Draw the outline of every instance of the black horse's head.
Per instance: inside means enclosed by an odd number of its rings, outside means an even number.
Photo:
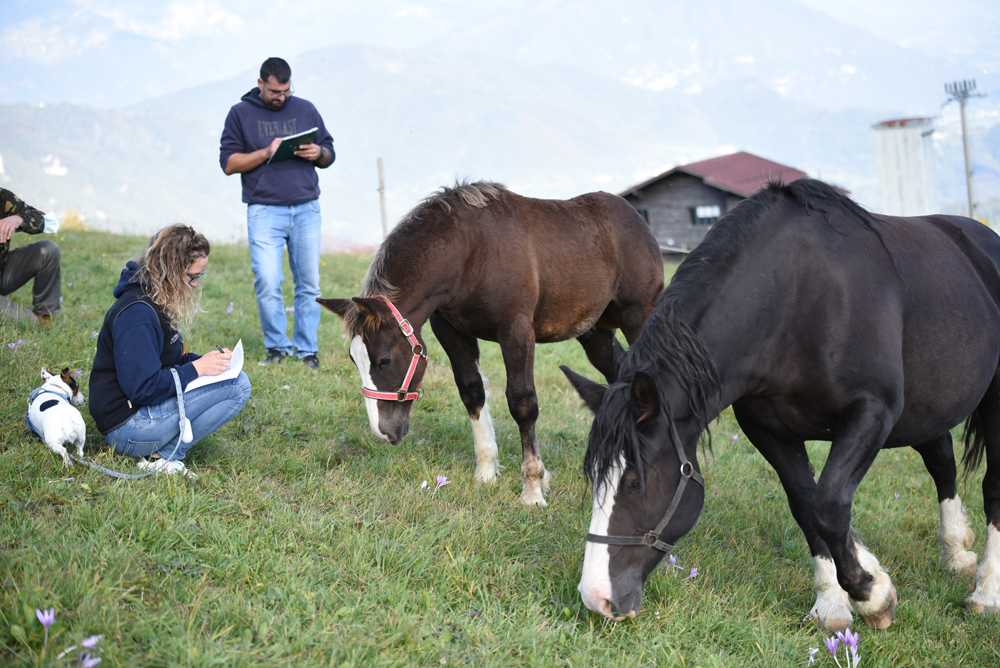
[[[388,302],[378,298],[356,297],[352,299],[317,299],[318,302],[344,319],[346,331],[351,338],[350,355],[361,375],[362,389],[371,431],[379,438],[395,445],[408,433],[410,412],[426,368],[427,360],[419,334],[400,322]],[[404,335],[404,329],[411,333]]]
[[[694,456],[701,425],[688,411],[671,411],[664,398],[674,392],[662,392],[652,377],[640,372],[607,388],[562,367],[564,371],[595,415],[584,466],[593,488],[593,512],[586,544],[582,578],[578,587],[584,603],[591,610],[616,620],[639,613],[644,581],[677,540],[693,528],[703,506],[704,490]]]

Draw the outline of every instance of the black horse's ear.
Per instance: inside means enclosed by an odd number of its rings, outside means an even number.
[[[607,391],[607,386],[595,382],[573,371],[565,365],[561,365],[560,368],[565,374],[580,396],[591,410],[596,413]]]
[[[329,310],[335,313],[343,319],[350,309],[355,307],[353,301],[349,299],[341,299],[317,298],[316,301]]]
[[[659,409],[659,397],[657,388],[653,378],[643,373],[639,372],[635,376],[631,389],[631,397],[640,414],[637,423],[640,423],[654,416]]]

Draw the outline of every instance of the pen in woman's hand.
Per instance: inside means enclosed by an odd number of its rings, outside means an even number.
[[[221,353],[223,353],[225,352],[223,348],[221,346],[217,345],[216,346],[217,350]]]

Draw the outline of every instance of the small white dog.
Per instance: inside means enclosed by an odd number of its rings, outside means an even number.
[[[72,444],[76,446],[77,456],[82,457],[86,434],[85,424],[80,411],[75,407],[84,405],[85,399],[75,378],[71,376],[69,368],[64,368],[58,376],[51,374],[43,367],[40,374],[45,383],[31,393],[27,415],[28,427],[42,439],[48,449],[62,457],[66,466],[72,465],[64,444]]]

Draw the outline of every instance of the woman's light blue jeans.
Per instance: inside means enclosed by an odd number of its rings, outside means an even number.
[[[321,296],[319,285],[321,230],[321,214],[318,199],[300,204],[287,206],[250,204],[247,210],[249,247],[259,312],[266,349],[278,349],[301,358],[318,353],[318,326],[320,321],[321,307],[315,300]],[[283,252],[287,244],[289,263],[295,285],[293,335],[291,341],[287,335],[287,321],[281,286],[284,280],[282,269]]]
[[[177,400],[173,397],[157,405],[143,407],[124,425],[106,434],[105,438],[114,450],[121,454],[133,457],[147,457],[155,453],[163,459],[183,460],[190,447],[222,426],[238,414],[251,396],[251,383],[243,371],[235,379],[209,384],[184,393],[186,417],[190,420],[193,434],[192,442],[177,444],[180,428]]]

